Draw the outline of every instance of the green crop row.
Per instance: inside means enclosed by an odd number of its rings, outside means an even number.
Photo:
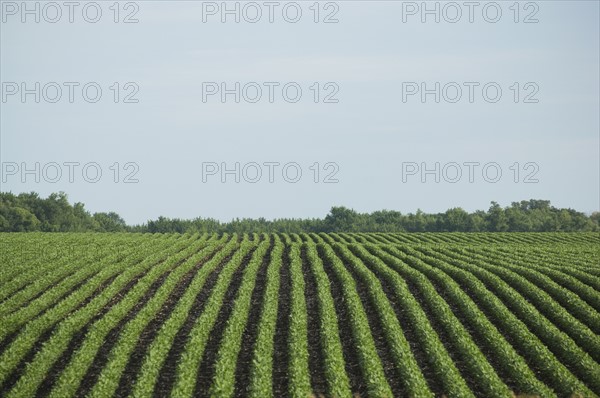
[[[503,332],[511,336],[517,347],[540,372],[555,383],[554,386],[559,393],[568,395],[579,393],[592,394],[590,390],[558,360],[549,348],[545,346],[535,334],[513,313],[507,307],[494,293],[486,288],[485,284],[468,271],[452,266],[437,258],[429,256],[423,256],[423,260],[446,273],[457,281],[464,289],[469,291],[477,300],[478,305],[486,310],[494,322]],[[538,327],[539,315],[531,311],[531,324]],[[418,255],[416,252],[411,254]]]
[[[370,396],[385,397],[392,397],[393,395],[385,375],[382,364],[377,351],[370,328],[367,316],[356,288],[356,283],[341,261],[336,255],[330,246],[319,244],[318,248],[327,266],[330,266],[338,279],[340,284],[344,301],[350,316],[351,329],[356,345],[359,361],[368,392]],[[396,354],[403,354],[403,358],[410,360],[409,351],[399,349]]]
[[[201,269],[196,275],[183,295],[177,303],[176,306],[168,319],[163,324],[157,335],[150,345],[143,360],[142,365],[132,390],[132,396],[137,397],[152,395],[162,367],[171,348],[176,335],[188,317],[193,304],[199,293],[205,285],[209,275],[233,253],[239,247],[235,234],[228,242],[225,247],[212,257]],[[234,268],[240,265],[236,262],[230,261],[225,266]],[[226,235],[223,239],[227,239]]]
[[[103,261],[93,261],[90,263],[88,259],[84,258],[78,259],[80,261],[73,261],[55,270],[61,272],[51,272],[44,275],[40,275],[34,280],[28,283],[26,287],[10,297],[0,304],[0,322],[5,323],[18,324],[15,319],[25,322],[55,303],[81,283],[95,275],[109,263],[118,261],[117,254],[106,257]]]
[[[412,353],[401,326],[389,301],[384,292],[380,282],[377,278],[364,264],[361,260],[354,256],[352,252],[343,246],[335,245],[334,248],[344,263],[352,269],[361,281],[367,285],[370,298],[378,314],[398,371],[410,396],[421,396],[426,397],[434,395],[429,391],[427,383]],[[434,331],[429,324],[422,310],[414,301],[409,301],[412,296],[408,291],[408,295],[403,297],[406,301],[401,303],[410,318],[420,338],[420,343],[424,344],[424,349],[430,357],[428,359],[437,376],[443,380],[443,387],[448,394],[459,397],[470,397],[472,394]],[[350,247],[357,247],[355,244]]]
[[[218,234],[0,234],[0,396],[101,397],[124,395],[134,398],[161,396],[267,397],[279,395],[301,398],[320,396],[339,398],[358,396],[465,397],[482,396],[597,397],[600,393],[600,240],[597,234],[534,233],[333,233]]]
[[[170,254],[174,254],[184,249],[190,242],[189,238],[181,239],[174,237],[168,237],[155,244],[153,254],[149,255],[143,250],[151,250],[143,245],[140,250],[127,256],[123,262],[108,265],[106,269],[107,274],[105,280],[109,280],[110,274],[119,274],[116,278],[94,297],[94,293],[103,280],[89,282],[40,316],[24,325],[15,338],[0,356],[0,384],[2,384],[26,354],[43,334],[55,326],[66,328],[73,324],[81,324],[82,326],[115,297],[132,279],[148,270],[154,265],[164,260]],[[14,327],[12,323],[7,323],[5,328],[0,329],[0,333],[7,336]]]
[[[115,273],[123,270],[124,263],[119,262],[116,256],[111,255],[106,257],[90,266],[84,267],[80,264],[76,264],[83,269],[74,280],[67,280],[71,283],[61,283],[53,287],[42,287],[47,283],[43,282],[36,287],[42,289],[31,293],[34,295],[40,295],[36,299],[10,313],[0,316],[0,321],[5,327],[0,332],[0,340],[9,334],[17,330],[25,324],[29,322],[41,313],[56,305],[66,294],[71,293],[74,284],[86,280],[85,277],[89,276],[95,272],[94,276],[86,281],[85,286],[94,288],[110,277],[114,276]],[[145,242],[144,247],[148,248],[152,247],[151,242]],[[11,305],[17,305],[9,300],[5,301]],[[40,280],[44,281],[46,277],[41,277]],[[77,293],[83,288],[80,286]]]
[[[247,391],[249,396],[258,398],[262,397],[266,398],[273,397],[273,363],[274,341],[278,312],[278,301],[280,285],[280,273],[284,246],[279,237],[275,237],[275,240],[271,256],[270,262],[267,269],[267,277],[262,308],[258,328],[258,333],[254,348],[251,370],[250,384]],[[288,235],[285,235],[287,245],[293,244]]]
[[[155,265],[144,276],[140,278],[125,296],[110,308],[106,315],[90,325],[82,345],[77,352],[72,367],[76,370],[77,374],[82,376],[93,360],[96,352],[103,343],[106,336],[120,320],[127,316],[133,307],[162,275],[170,273],[179,263],[185,261],[204,245],[203,241],[198,241],[192,235],[190,244],[183,250],[175,255],[171,256]],[[86,306],[79,314],[81,316],[61,322],[41,350],[37,352],[33,360],[27,367],[23,375],[17,382],[8,395],[10,397],[28,396],[34,394],[45,375],[56,361],[67,348],[74,335],[92,319],[96,312]],[[69,371],[62,374],[69,375]]]
[[[115,243],[115,238],[107,235],[98,238],[96,242],[92,247],[97,250],[85,250],[91,246],[82,237],[74,242],[54,242],[53,248],[59,253],[54,255],[44,253],[44,248],[30,249],[35,257],[30,260],[20,253],[11,253],[13,261],[18,263],[6,268],[3,273],[7,279],[0,288],[0,300],[10,299],[2,302],[0,306],[0,314],[6,313],[33,296],[60,281],[78,270],[86,270],[82,266],[96,262],[100,259],[101,255],[110,252],[99,253],[98,247],[106,248]],[[69,253],[74,247],[81,248],[77,250],[77,256]],[[21,247],[15,250],[23,250]]]
[[[116,389],[123,369],[144,328],[153,318],[175,288],[181,278],[198,264],[203,262],[216,252],[222,248],[223,241],[219,240],[206,247],[191,245],[193,254],[173,270],[136,316],[125,325],[109,355],[107,363],[102,369],[97,382],[90,392],[90,396],[113,396]],[[94,324],[86,336],[85,344],[76,352],[63,372],[51,394],[55,397],[70,396],[74,394],[86,372],[105,339],[106,334],[121,320],[127,315],[130,309],[137,301],[137,297],[128,295],[101,320]],[[106,319],[111,321],[101,322]]]
[[[330,288],[330,282],[324,269],[323,263],[317,252],[315,245],[311,244],[304,244],[311,271],[315,277],[317,290],[316,294],[318,300],[320,321],[319,326],[321,345],[323,348],[323,359],[325,376],[328,388],[328,396],[339,398],[352,396],[350,384],[345,368],[345,364],[342,345],[340,340],[339,327],[337,320],[333,298]]]
[[[600,394],[600,366],[566,334],[562,332],[512,287],[499,277],[481,267],[477,266],[477,261],[472,260],[468,263],[454,260],[441,252],[422,250],[429,256],[440,260],[446,267],[445,269],[457,275],[471,287],[480,291],[482,295],[487,291],[486,297],[489,301],[489,308],[497,314],[502,314],[502,320],[513,329],[517,325],[523,332],[523,336],[532,336],[531,343],[535,341],[534,336],[542,342],[549,350],[546,354],[551,356],[550,352],[560,361],[560,365],[554,369],[555,375],[564,374],[565,380],[571,380],[562,365],[568,365],[572,372],[585,381],[593,389]],[[549,303],[545,300],[543,304],[547,311],[553,310],[549,307]],[[574,379],[572,386],[574,389],[576,385]]]
[[[291,281],[291,294],[289,332],[288,338],[289,366],[289,396],[296,398],[306,398],[311,396],[311,389],[308,359],[309,360],[307,334],[307,316],[304,289],[305,291],[305,285],[300,254],[300,245],[296,243],[290,246],[288,255]]]
[[[388,254],[379,248],[369,246],[364,248],[360,247],[354,249],[357,254],[374,267],[378,275],[392,283],[395,288],[397,299],[401,302],[406,302],[407,307],[418,304],[411,295],[404,279],[414,284],[421,294],[425,302],[421,304],[429,308],[433,316],[440,324],[448,340],[448,344],[460,358],[465,367],[465,371],[483,393],[487,396],[510,396],[511,392],[476,344],[467,330],[452,311],[448,303],[438,294],[430,280],[422,274],[399,259]]]
[[[517,272],[526,277],[537,275],[536,281],[546,281],[545,285],[551,293],[561,292],[570,296],[565,300],[560,303],[568,305],[574,300],[577,302],[579,298],[587,303],[587,306],[582,306],[578,303],[569,309],[576,314],[580,314],[585,319],[589,319],[590,314],[585,307],[592,307],[594,312],[600,311],[600,302],[598,295],[600,288],[600,282],[595,289],[594,277],[586,273],[577,274],[566,269],[552,269],[545,266],[548,256],[529,256],[524,258],[519,257],[517,261],[521,264],[518,268]],[[483,255],[495,258],[512,258],[508,254],[503,252],[495,253],[486,250]],[[596,333],[600,333],[600,323],[596,322],[594,326]],[[536,273],[526,272],[530,270],[539,271]],[[569,295],[565,289],[569,290],[573,293]],[[595,319],[597,313],[591,318]],[[530,260],[530,258],[539,260]],[[581,313],[582,310],[587,313]]]
[[[476,254],[462,255],[455,252],[443,252],[456,260],[467,261],[500,277],[509,284],[531,303],[535,305],[536,309],[570,337],[597,361],[600,361],[600,337],[558,303],[568,303],[570,311],[577,313],[576,308],[586,308],[587,304],[563,289],[550,290],[556,295],[551,296],[537,285],[548,288],[548,282],[534,270],[524,270],[527,277],[523,277],[517,272],[521,267],[514,266],[507,260],[495,260],[489,257],[484,257]],[[600,316],[590,309],[585,313],[593,323],[600,322]],[[534,284],[530,280],[538,283]]]
[[[218,352],[215,367],[215,374],[216,376],[210,389],[209,395],[223,397],[232,397],[235,391],[235,374],[238,355],[241,348],[243,334],[246,328],[250,310],[252,304],[251,300],[255,285],[256,277],[270,244],[268,237],[259,246],[244,271],[242,282],[238,290],[237,295],[233,304],[233,310],[227,322],[223,335],[222,342]]]
[[[405,253],[393,248],[384,248],[386,252],[395,256],[425,276],[434,283],[436,290],[441,291],[445,300],[465,318],[466,324],[473,332],[478,342],[493,355],[497,365],[502,371],[509,375],[518,389],[517,393],[538,395],[542,397],[552,397],[557,395],[537,379],[536,375],[529,367],[525,360],[506,340],[503,335],[483,313],[476,304],[455,281],[437,267],[427,264],[417,256],[409,256]]]
[[[195,389],[198,369],[205,350],[208,339],[223,304],[223,300],[228,289],[234,273],[242,264],[245,257],[260,244],[264,247],[260,250],[265,250],[269,243],[265,241],[259,243],[256,238],[251,241],[245,238],[242,242],[238,251],[236,251],[230,261],[221,272],[201,315],[197,319],[191,331],[178,364],[176,378],[172,393],[173,396],[187,397],[192,395]],[[253,256],[253,258],[258,258],[258,256]]]

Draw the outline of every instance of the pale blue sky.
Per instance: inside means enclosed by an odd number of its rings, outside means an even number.
[[[536,24],[514,23],[511,2],[499,2],[503,13],[499,23],[487,23],[476,9],[474,23],[466,22],[466,15],[457,23],[420,23],[419,14],[402,23],[403,2],[339,1],[336,24],[313,23],[312,2],[299,2],[304,13],[297,24],[286,23],[276,9],[275,22],[221,23],[216,15],[202,23],[202,2],[138,2],[137,24],[113,23],[110,2],[102,3],[103,16],[97,24],[86,23],[76,9],[74,23],[20,22],[19,16],[7,15],[1,26],[1,82],[42,82],[99,82],[104,94],[98,103],[86,103],[79,94],[71,105],[64,97],[57,103],[21,101],[14,95],[1,104],[1,162],[33,163],[97,162],[103,170],[102,180],[94,185],[83,180],[79,169],[72,184],[65,174],[58,183],[20,181],[20,174],[5,177],[2,191],[68,192],[71,200],[84,202],[90,211],[117,211],[131,224],[162,216],[190,218],[200,216],[228,220],[234,217],[323,217],[332,205],[344,205],[363,212],[384,209],[436,212],[457,206],[470,210],[487,209],[492,199],[504,205],[528,198],[550,199],[554,205],[589,212],[600,208],[599,75],[599,3],[595,1],[539,1]],[[202,100],[202,82],[242,82],[298,82],[304,93],[298,103],[287,103],[276,93],[275,102],[241,103]],[[299,183],[289,184],[278,174],[272,184],[265,174],[259,183],[222,183],[217,175],[202,181],[202,162],[234,163],[297,162],[304,172]],[[487,103],[476,90],[475,102],[421,102],[414,96],[402,102],[402,83],[497,82],[504,91],[498,103]],[[402,180],[402,163],[497,162],[504,172],[500,183],[485,182],[479,168],[472,184],[466,175],[457,183],[421,181],[418,175]],[[334,82],[339,86],[338,103],[314,103],[309,87],[315,82]],[[135,82],[139,87],[138,104],[113,103],[111,83]],[[139,164],[136,184],[113,183],[110,167],[114,162]],[[511,167],[514,162],[539,164],[538,184],[514,183]],[[313,183],[312,163],[338,163],[337,184]],[[512,83],[537,83],[539,103],[513,103]]]

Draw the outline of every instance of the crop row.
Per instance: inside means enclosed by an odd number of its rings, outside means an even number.
[[[282,395],[300,398],[314,396],[351,397],[357,394],[381,397],[404,396],[425,397],[600,396],[600,267],[596,236],[588,234],[394,234],[338,233],[223,235],[100,234],[10,235],[3,243],[30,245],[55,245],[58,250],[69,245],[92,245],[100,249],[87,255],[46,260],[34,257],[0,269],[0,395],[8,397],[37,396],[61,397],[160,396],[272,397]],[[2,256],[19,256],[19,249],[11,245]]]

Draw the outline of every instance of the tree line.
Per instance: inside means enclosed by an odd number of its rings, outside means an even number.
[[[382,210],[369,213],[360,213],[345,207],[333,207],[324,218],[300,219],[277,219],[273,220],[238,218],[225,222],[210,218],[183,219],[162,217],[139,225],[129,225],[115,212],[98,212],[92,214],[86,210],[83,203],[70,204],[65,193],[53,193],[44,199],[34,192],[17,194],[0,193],[0,232],[140,232],[159,233],[212,232],[216,233],[283,232],[287,233],[334,232],[552,232],[556,231],[571,232],[600,231],[600,212],[594,212],[590,216],[572,209],[558,208],[551,205],[550,201],[533,199],[515,202],[505,208],[493,201],[487,211],[478,210],[470,213],[460,208],[452,208],[442,213],[429,214],[421,211],[406,214],[392,210]]]

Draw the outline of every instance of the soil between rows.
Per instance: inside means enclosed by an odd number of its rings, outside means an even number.
[[[309,370],[313,395],[326,395],[327,389],[327,382],[325,376],[323,350],[320,333],[320,321],[318,300],[316,279],[314,275],[311,271],[306,252],[306,246],[302,245],[301,251],[302,269],[305,281],[305,297],[307,312],[307,330],[309,361]]]
[[[213,326],[206,344],[206,347],[198,369],[196,383],[194,391],[194,397],[207,397],[213,380],[217,356],[228,320],[233,310],[235,299],[243,278],[244,271],[248,265],[253,254],[257,247],[256,245],[244,258],[241,265],[234,272],[215,323]]]
[[[129,396],[139,371],[143,363],[146,352],[160,330],[163,324],[171,315],[180,299],[185,293],[194,278],[201,268],[223,249],[223,245],[219,245],[210,254],[197,264],[183,276],[153,319],[148,324],[140,335],[136,345],[120,378],[118,387],[116,391],[116,396]],[[227,260],[233,256],[230,255],[213,270],[209,275],[217,274],[221,271]]]
[[[251,305],[244,333],[243,333],[241,345],[236,364],[235,383],[234,397],[244,397],[247,393],[247,389],[250,383],[250,375],[255,344],[259,330],[260,317],[264,303],[264,295],[266,286],[267,274],[267,270],[271,260],[274,243],[272,240],[270,246],[257,273],[256,280],[251,298]]]
[[[218,279],[220,272],[231,259],[236,251],[234,251],[219,265],[218,270],[213,271],[196,297],[191,307],[183,326],[180,328],[175,337],[165,360],[163,364],[156,383],[153,394],[154,398],[169,396],[176,379],[178,361],[183,352],[190,333],[198,318],[202,313],[209,297]]]
[[[274,339],[273,376],[273,388],[275,397],[280,397],[287,396],[289,385],[288,373],[289,361],[289,319],[291,308],[291,299],[290,246],[286,245],[283,255],[282,265],[280,271],[280,284],[278,302],[278,308],[275,337]]]
[[[145,292],[140,300],[138,300],[124,318],[120,320],[116,326],[112,329],[106,337],[104,343],[98,351],[92,363],[81,382],[76,396],[86,396],[93,386],[95,385],[102,370],[108,361],[110,353],[117,342],[120,334],[125,325],[134,318],[144,306],[155,294],[158,289],[162,286],[164,282],[174,270],[194,255],[196,252],[178,261],[167,270],[156,280],[152,283],[149,289]]]
[[[383,324],[373,301],[367,285],[357,273],[354,269],[352,265],[348,264],[337,248],[336,253],[355,282],[357,291],[368,319],[369,326],[385,375],[394,397],[408,396],[401,382],[402,378],[395,364],[389,343],[385,334]],[[441,396],[441,390],[433,378],[430,384],[430,387],[436,396]],[[414,336],[404,328],[403,331],[414,353],[413,345],[416,345],[414,341]],[[406,320],[401,318],[400,325],[407,325]],[[432,374],[425,374],[426,379]]]
[[[324,265],[324,269],[330,282],[331,291],[338,320],[338,324],[346,372],[348,376],[352,393],[359,396],[367,396],[368,390],[361,371],[358,354],[356,350],[357,345],[354,337],[352,333],[351,320],[349,312],[345,305],[341,286],[332,268],[332,265],[325,256],[322,248],[318,246],[318,255],[322,258]]]

